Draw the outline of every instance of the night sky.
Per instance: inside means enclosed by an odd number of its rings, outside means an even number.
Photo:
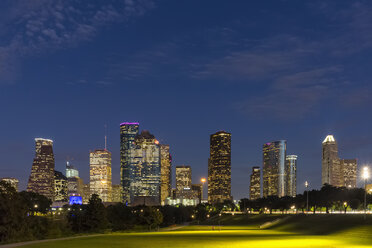
[[[114,183],[119,183],[120,172],[119,149],[119,124],[124,121],[139,121],[141,130],[149,130],[161,143],[170,144],[174,166],[184,164],[192,166],[194,184],[207,175],[207,162],[209,154],[209,135],[221,129],[232,133],[232,192],[235,199],[248,196],[249,177],[252,166],[262,166],[262,144],[281,139],[287,140],[287,154],[299,155],[297,183],[299,193],[304,190],[304,181],[308,180],[312,188],[321,187],[321,143],[327,134],[333,134],[339,145],[340,158],[358,158],[359,165],[372,162],[372,117],[371,104],[372,84],[372,1],[242,1],[196,0],[179,1],[171,0],[153,1],[149,0],[97,1],[32,1],[2,0],[0,4],[0,177],[10,176],[20,179],[20,189],[25,189],[34,156],[34,137],[53,138],[57,170],[64,171],[65,162],[68,158],[79,170],[84,181],[88,183],[89,169],[89,151],[104,147],[105,124],[107,124],[108,148],[113,154],[112,169]]]

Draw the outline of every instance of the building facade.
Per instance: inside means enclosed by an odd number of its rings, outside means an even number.
[[[227,200],[232,200],[231,193],[231,134],[224,131],[220,131],[210,136],[210,157],[208,163],[208,202],[213,204]]]
[[[90,153],[90,194],[97,194],[101,198],[103,202],[111,202],[112,193],[111,166],[111,152],[105,149],[101,150],[100,149]]]
[[[54,180],[55,190],[54,201],[65,202],[67,202],[68,198],[67,178],[67,177],[63,175],[63,173],[58,171],[54,171]]]
[[[112,185],[112,202],[121,202],[122,200],[121,192],[121,188],[119,184],[117,185]]]
[[[286,177],[287,175],[286,182],[286,196],[290,196],[294,197],[297,195],[297,191],[296,186],[297,182],[296,177],[297,179],[297,155],[287,155],[286,158]]]
[[[15,178],[11,177],[3,177],[5,178],[1,178],[0,181],[3,181],[9,183],[18,193],[19,187],[19,180]]]
[[[83,181],[79,176],[79,171],[72,165],[68,162],[66,162],[66,167],[67,187],[67,192],[68,196],[82,196],[83,194]]]
[[[190,166],[184,165],[180,165],[182,166],[176,166],[176,188],[177,192],[176,193],[177,197],[181,195],[184,190],[189,190],[191,189],[192,181],[192,171]]]
[[[124,122],[120,124],[120,164],[121,168],[120,170],[121,184],[121,188],[122,202],[127,204],[130,203],[131,195],[130,188],[131,190],[131,184],[136,176],[135,172],[135,168],[133,168],[135,146],[135,138],[139,133],[139,122]]]
[[[250,176],[250,190],[249,188],[250,196],[250,200],[255,200],[261,198],[261,172],[260,167],[252,167],[252,173]]]
[[[37,138],[35,140],[35,157],[33,161],[31,172],[28,182],[27,191],[41,194],[47,197],[53,201],[54,195],[54,171],[55,163],[53,149],[53,141],[49,139]]]
[[[141,134],[136,136],[134,141],[135,147],[130,153],[133,155],[129,164],[131,174],[127,176],[131,179],[129,182],[129,204],[133,205],[136,198],[140,199],[139,201],[147,202],[152,204],[160,204],[160,191],[161,175],[160,146],[154,135],[151,134],[147,131],[142,131]],[[140,203],[134,203],[137,205]]]
[[[343,186],[349,188],[356,188],[357,176],[357,159],[342,159],[340,162],[342,170],[343,178]]]
[[[328,135],[322,143],[322,185],[327,184],[338,187],[342,187],[355,188],[357,179],[357,159],[340,159],[338,155],[338,146],[336,141],[333,135]]]
[[[82,189],[82,195],[81,193],[83,204],[88,204],[91,196],[90,188],[90,184],[89,183],[87,184],[83,184]]]
[[[276,196],[281,197],[285,196],[286,192],[286,185],[285,181],[286,177],[285,171],[286,149],[286,140],[276,141],[267,143],[263,145],[263,197],[272,196]]]
[[[338,146],[336,141],[333,136],[334,135],[328,135],[324,140],[322,143],[322,185],[327,184],[339,187],[341,187],[343,183],[342,182],[342,171],[339,157],[338,156]]]
[[[169,145],[165,145],[161,144],[160,146],[161,166],[161,175],[160,196],[160,200],[162,204],[165,202],[166,198],[170,197],[171,195],[171,178],[172,168],[171,170],[172,161],[170,153]]]

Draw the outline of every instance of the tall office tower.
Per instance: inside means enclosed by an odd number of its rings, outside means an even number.
[[[66,177],[69,178],[75,177],[79,177],[79,172],[73,165],[72,166],[68,160],[66,163]]]
[[[161,175],[160,196],[160,200],[162,204],[165,202],[166,198],[170,197],[171,195],[171,161],[172,163],[171,156],[169,150],[169,145],[160,145],[161,166]]]
[[[120,202],[122,201],[121,192],[121,188],[119,184],[115,185],[112,185],[112,202]]]
[[[191,189],[192,181],[192,171],[190,166],[183,165],[181,166],[176,166],[176,188],[179,193],[185,189]]]
[[[250,195],[250,200],[255,200],[261,198],[261,172],[260,167],[252,167],[252,173],[250,177],[250,191],[249,189]]]
[[[62,173],[58,171],[54,171],[54,176],[55,190],[54,201],[59,201],[66,202],[68,198],[67,179]]]
[[[129,175],[128,175],[131,180],[129,183],[129,196],[130,194],[129,203],[132,205],[145,204],[156,205],[160,204],[160,189],[161,175],[160,146],[154,135],[150,134],[149,131],[142,131],[141,134],[136,136],[134,141],[135,147],[131,153],[133,156],[129,165],[131,169]]]
[[[55,163],[53,151],[53,141],[49,139],[37,138],[35,140],[36,152],[35,157],[33,161],[31,172],[28,182],[27,191],[41,194],[47,197],[52,200],[54,196],[54,171]]]
[[[343,186],[343,182],[342,171],[340,160],[338,156],[338,148],[337,143],[334,138],[333,135],[328,135],[324,140],[322,143],[322,185],[327,184],[328,184],[339,187]]]
[[[0,181],[3,181],[8,183],[14,188],[15,188],[16,191],[18,191],[19,180],[15,178],[9,177],[3,177],[5,178],[1,178]]]
[[[103,202],[111,202],[112,192],[111,169],[111,152],[105,149],[102,150],[100,149],[90,153],[90,191],[91,195],[96,194],[101,198]]]
[[[294,197],[297,195],[296,186],[297,180],[296,182],[297,172],[297,155],[287,155],[286,158],[286,170],[285,168],[286,176],[286,196],[290,196]]]
[[[72,165],[68,162],[67,161],[66,165],[67,189],[67,192],[68,196],[82,196],[83,192],[83,181],[79,176],[79,171]]]
[[[210,136],[210,156],[208,166],[208,202],[213,204],[227,200],[232,200],[231,193],[231,134],[224,131],[220,131]]]
[[[357,174],[357,159],[342,159],[341,162],[341,166],[343,174],[343,186],[349,188],[356,188]]]
[[[285,196],[286,192],[285,187],[286,186],[285,182],[286,176],[285,171],[286,149],[286,140],[276,141],[267,143],[263,145],[263,197],[272,196],[276,196],[281,197]]]
[[[132,165],[134,159],[135,139],[139,132],[139,122],[124,122],[120,124],[120,164],[121,168],[120,172],[121,182],[120,181],[121,187],[121,192],[124,203],[130,203],[130,185],[134,178],[135,174]]]

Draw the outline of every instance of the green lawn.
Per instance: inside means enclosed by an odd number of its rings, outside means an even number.
[[[260,248],[293,247],[329,248],[350,247],[361,247],[372,246],[372,225],[360,222],[360,216],[299,216],[291,217],[282,222],[277,225],[264,230],[257,228],[266,221],[280,218],[280,216],[226,216],[219,219],[231,225],[217,226],[204,225],[196,226],[188,226],[174,231],[146,233],[119,233],[93,237],[88,237],[57,241],[48,242],[25,246],[23,247],[50,247],[54,248],[65,247],[72,248],[76,247],[81,248],[107,247],[136,248],[162,248],[166,247],[201,248],[238,247]],[[311,233],[307,225],[312,225],[315,230]],[[208,221],[202,224],[212,223]],[[327,230],[333,227],[333,231]],[[241,223],[235,226],[234,223]]]

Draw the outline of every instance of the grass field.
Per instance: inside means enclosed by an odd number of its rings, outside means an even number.
[[[64,247],[72,248],[77,247],[81,248],[108,247],[114,248],[119,247],[137,248],[141,247],[162,248],[166,247],[203,248],[236,247],[248,247],[252,248],[265,247],[307,247],[316,248],[363,247],[372,246],[372,226],[367,219],[366,225],[361,216],[293,216],[288,218],[282,222],[263,230],[259,228],[259,225],[283,217],[273,216],[224,216],[218,219],[208,221],[197,226],[189,226],[173,231],[145,233],[121,233],[109,234],[101,236],[80,238],[68,240],[54,241],[30,245],[23,247],[51,247],[55,248]],[[223,226],[215,226],[213,222],[222,223]],[[333,226],[333,231],[327,230]]]

